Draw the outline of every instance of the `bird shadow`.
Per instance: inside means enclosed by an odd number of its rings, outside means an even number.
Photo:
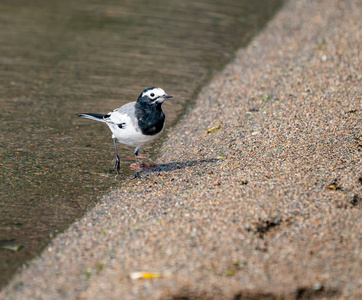
[[[176,170],[183,169],[187,167],[200,166],[204,164],[216,163],[214,162],[218,161],[218,159],[212,158],[208,159],[203,159],[190,161],[180,162],[181,161],[167,163],[165,164],[159,164],[154,168],[147,170],[148,173],[163,172],[168,172]]]

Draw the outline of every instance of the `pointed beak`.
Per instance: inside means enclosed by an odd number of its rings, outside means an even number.
[[[174,96],[167,94],[163,94],[165,95],[161,96],[154,101],[153,103],[163,103],[167,98],[171,98]]]

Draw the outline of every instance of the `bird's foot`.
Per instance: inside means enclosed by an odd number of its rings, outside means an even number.
[[[130,168],[134,170],[139,169],[137,170],[148,169],[152,169],[157,167],[157,165],[155,163],[151,162],[141,162],[143,163],[138,162],[137,165],[137,167],[135,163],[132,163],[130,166]]]
[[[114,160],[114,169],[115,169],[117,174],[119,173],[120,169],[120,160],[118,155],[117,154]]]
[[[140,178],[142,177],[140,175],[139,172],[136,172],[133,178],[133,179]]]

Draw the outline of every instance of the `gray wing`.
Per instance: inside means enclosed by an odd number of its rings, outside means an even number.
[[[104,119],[107,123],[120,124],[118,125],[123,124],[125,125],[130,122],[134,123],[138,122],[137,121],[135,113],[135,106],[136,102],[130,102],[114,110],[106,115],[105,115]]]
[[[125,114],[132,118],[135,118],[135,106],[136,102],[130,102],[114,110],[113,112],[117,112],[121,114]]]

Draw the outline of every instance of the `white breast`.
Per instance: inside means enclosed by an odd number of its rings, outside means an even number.
[[[137,126],[136,120],[131,119],[130,115],[124,114],[116,113],[111,115],[107,124],[114,135],[112,137],[117,139],[121,143],[126,145],[135,147],[140,146],[155,139],[159,136],[161,132],[155,135],[150,136],[148,135],[143,135],[141,131]],[[121,124],[124,123],[120,129],[117,124]]]

